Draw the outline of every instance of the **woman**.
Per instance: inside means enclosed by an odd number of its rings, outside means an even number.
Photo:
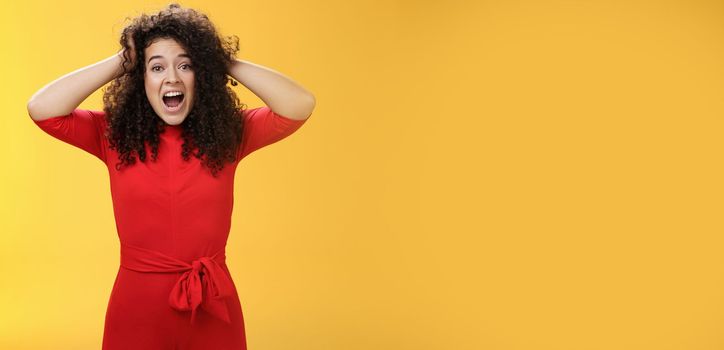
[[[63,76],[37,91],[27,104],[30,117],[45,132],[94,155],[105,163],[109,172],[114,212],[121,248],[121,261],[106,312],[102,349],[246,349],[246,343],[242,311],[235,286],[225,262],[225,248],[231,222],[234,173],[239,161],[253,151],[287,137],[303,125],[314,109],[315,99],[312,94],[288,78],[270,69],[234,58],[238,48],[238,38],[221,40],[208,17],[196,11],[172,4],[155,15],[137,17],[123,30],[120,40],[122,48],[117,54]],[[268,105],[247,111],[227,84],[227,74],[240,82]],[[78,105],[93,92],[110,81],[110,87],[103,92],[104,111],[77,109]]]

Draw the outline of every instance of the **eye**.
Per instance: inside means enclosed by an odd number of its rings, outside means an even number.
[[[155,66],[151,68],[151,71],[157,72],[156,71],[155,69],[157,68],[161,68],[161,66]]]
[[[185,69],[190,69],[193,67],[189,64],[183,64],[182,67],[185,67],[183,66],[188,67]]]

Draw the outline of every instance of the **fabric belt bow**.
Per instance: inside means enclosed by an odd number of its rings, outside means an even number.
[[[161,273],[184,272],[175,284],[170,293],[168,300],[171,307],[177,310],[184,311],[191,310],[191,322],[193,326],[197,313],[197,309],[200,305],[205,311],[227,323],[231,323],[225,297],[233,296],[233,283],[230,276],[223,269],[220,265],[225,264],[225,253],[223,249],[210,257],[201,257],[191,262],[190,264],[157,251],[129,245],[121,242],[121,267],[140,272],[156,272]]]

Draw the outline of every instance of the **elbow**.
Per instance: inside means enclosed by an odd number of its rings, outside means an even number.
[[[308,118],[312,113],[316,105],[316,100],[315,96],[310,93],[308,96],[307,101],[305,104],[306,110],[305,117],[304,119]]]
[[[296,120],[304,120],[308,119],[311,115],[314,109],[316,104],[316,100],[314,96],[308,93],[306,96],[295,101],[294,105],[290,107],[290,111],[286,113],[282,112],[282,114],[288,118]]]
[[[296,98],[293,102],[276,108],[270,108],[276,113],[285,117],[289,119],[298,120],[305,120],[310,117],[314,109],[316,104],[316,100],[314,96],[310,94],[306,94]]]
[[[27,102],[27,106],[26,104],[28,115],[29,115],[31,119],[35,120],[34,113],[35,115],[34,108],[34,102],[32,98]]]
[[[38,103],[31,98],[27,103],[27,110],[28,114],[32,120],[36,121],[40,121],[48,117],[44,117],[44,111],[42,111],[42,107],[39,106]],[[37,109],[41,107],[41,110]]]
[[[314,95],[310,93],[309,96],[310,103],[311,109],[312,111],[316,105],[316,99]]]
[[[307,91],[306,90],[305,96],[308,101],[313,104],[316,103],[316,97],[311,92]]]

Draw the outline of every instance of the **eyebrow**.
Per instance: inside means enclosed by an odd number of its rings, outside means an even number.
[[[153,55],[155,56],[151,56],[147,62],[147,63],[154,59],[159,58],[163,58],[163,56],[159,55]],[[181,54],[180,54],[176,57],[184,57],[189,58],[191,57],[187,54],[183,53]]]

